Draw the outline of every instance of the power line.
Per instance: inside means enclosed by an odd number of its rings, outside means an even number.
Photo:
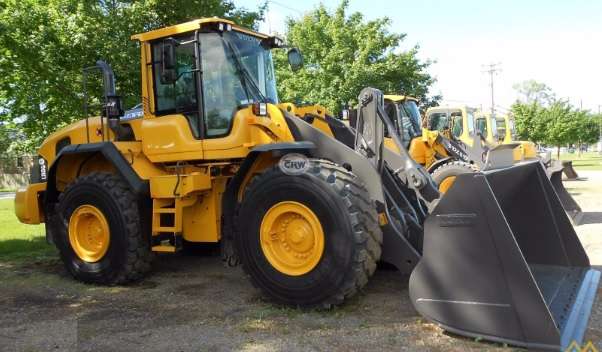
[[[281,7],[291,11],[296,12],[301,15],[305,14],[303,12],[303,11],[297,9],[281,3],[277,1],[269,0],[265,2],[268,4],[268,7],[270,3],[273,4],[277,5]]]
[[[304,14],[302,11],[281,3],[277,1],[270,0],[266,0],[265,2],[266,10],[266,15],[265,19],[267,23],[268,27],[268,33],[272,35],[272,22],[270,16],[270,9],[271,5],[277,5],[282,8],[298,13],[299,15],[303,15]]]
[[[494,88],[494,75],[495,75],[499,72],[501,72],[501,67],[498,67],[502,64],[500,63],[493,63],[486,65],[482,65],[485,69],[482,73],[488,73],[490,77],[491,99],[491,116],[494,117],[495,115]]]

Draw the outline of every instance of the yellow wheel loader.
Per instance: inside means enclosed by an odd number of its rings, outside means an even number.
[[[528,347],[557,350],[583,338],[599,279],[559,203],[539,163],[527,163],[502,170],[458,175],[453,187],[442,197],[425,168],[412,160],[399,137],[392,135],[397,154],[384,146],[384,133],[395,128],[384,110],[383,94],[369,87],[360,92],[357,128],[352,130],[314,107],[296,110],[293,104],[278,104],[271,51],[283,46],[279,39],[251,31],[226,20],[211,17],[135,35],[141,49],[142,113],[123,114],[110,65],[100,61],[84,75],[100,70],[104,84],[103,116],[86,118],[51,134],[43,144],[28,187],[16,193],[15,211],[22,223],[45,223],[47,240],[56,245],[67,270],[78,280],[102,284],[119,284],[140,278],[150,270],[154,252],[175,253],[187,242],[220,243],[223,259],[233,265],[240,262],[254,284],[273,301],[299,307],[327,307],[342,303],[365,286],[380,260],[393,264],[403,274],[410,274],[409,290],[413,305],[420,314],[453,332]],[[287,52],[292,69],[302,66],[302,55],[294,47]]]
[[[457,174],[487,169],[507,167],[513,164],[511,151],[517,144],[500,146],[488,143],[484,138],[480,138],[475,131],[475,120],[476,110],[465,106],[454,108],[429,108],[427,112],[426,127],[422,128],[420,113],[417,106],[418,100],[411,97],[399,95],[385,95],[385,111],[393,120],[395,129],[392,133],[400,136],[402,141],[414,160],[425,167],[432,175],[441,192],[445,193],[453,183]],[[391,150],[398,151],[392,142],[391,134],[388,130],[385,144]]]

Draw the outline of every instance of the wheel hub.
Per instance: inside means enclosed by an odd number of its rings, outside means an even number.
[[[77,256],[82,260],[88,262],[96,262],[103,258],[109,248],[110,234],[108,223],[103,213],[97,208],[91,205],[80,205],[72,214],[69,221],[68,232],[71,247]]]
[[[303,204],[292,201],[285,201],[276,204],[267,211],[263,219],[260,230],[260,238],[262,251],[269,263],[277,270],[287,275],[296,276],[305,274],[312,270],[318,263],[324,250],[324,234],[320,221],[313,211]]]
[[[450,189],[456,178],[456,176],[449,176],[442,181],[439,186],[439,191],[444,194]]]

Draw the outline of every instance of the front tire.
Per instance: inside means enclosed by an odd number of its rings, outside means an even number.
[[[59,197],[56,212],[51,221],[56,245],[66,268],[71,275],[84,282],[110,285],[120,284],[139,279],[150,270],[152,255],[148,238],[142,231],[143,226],[135,195],[126,182],[118,176],[110,173],[92,173],[78,178],[66,187]]]
[[[459,161],[452,161],[442,165],[438,167],[432,172],[432,176],[433,180],[437,185],[441,193],[444,194],[450,189],[454,182],[456,177],[461,174],[478,172],[478,169],[473,165],[465,162]]]
[[[307,172],[299,175],[287,175],[277,166],[255,177],[247,188],[240,208],[235,241],[244,270],[250,275],[252,282],[277,303],[307,307],[328,307],[339,304],[365,286],[375,269],[381,253],[382,235],[376,211],[367,191],[358,178],[345,169],[327,161],[310,159],[311,166]]]

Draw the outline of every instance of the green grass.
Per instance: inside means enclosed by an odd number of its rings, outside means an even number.
[[[36,261],[52,257],[56,257],[54,247],[46,243],[44,225],[29,225],[20,223],[14,213],[14,199],[4,199],[0,201],[0,262],[31,261]]]
[[[577,170],[589,170],[602,171],[602,156],[597,152],[592,152],[582,153],[581,157],[576,153],[564,153],[560,154],[560,160],[569,160],[573,161],[573,167]]]
[[[0,192],[16,192],[16,189],[4,188],[0,188]]]

